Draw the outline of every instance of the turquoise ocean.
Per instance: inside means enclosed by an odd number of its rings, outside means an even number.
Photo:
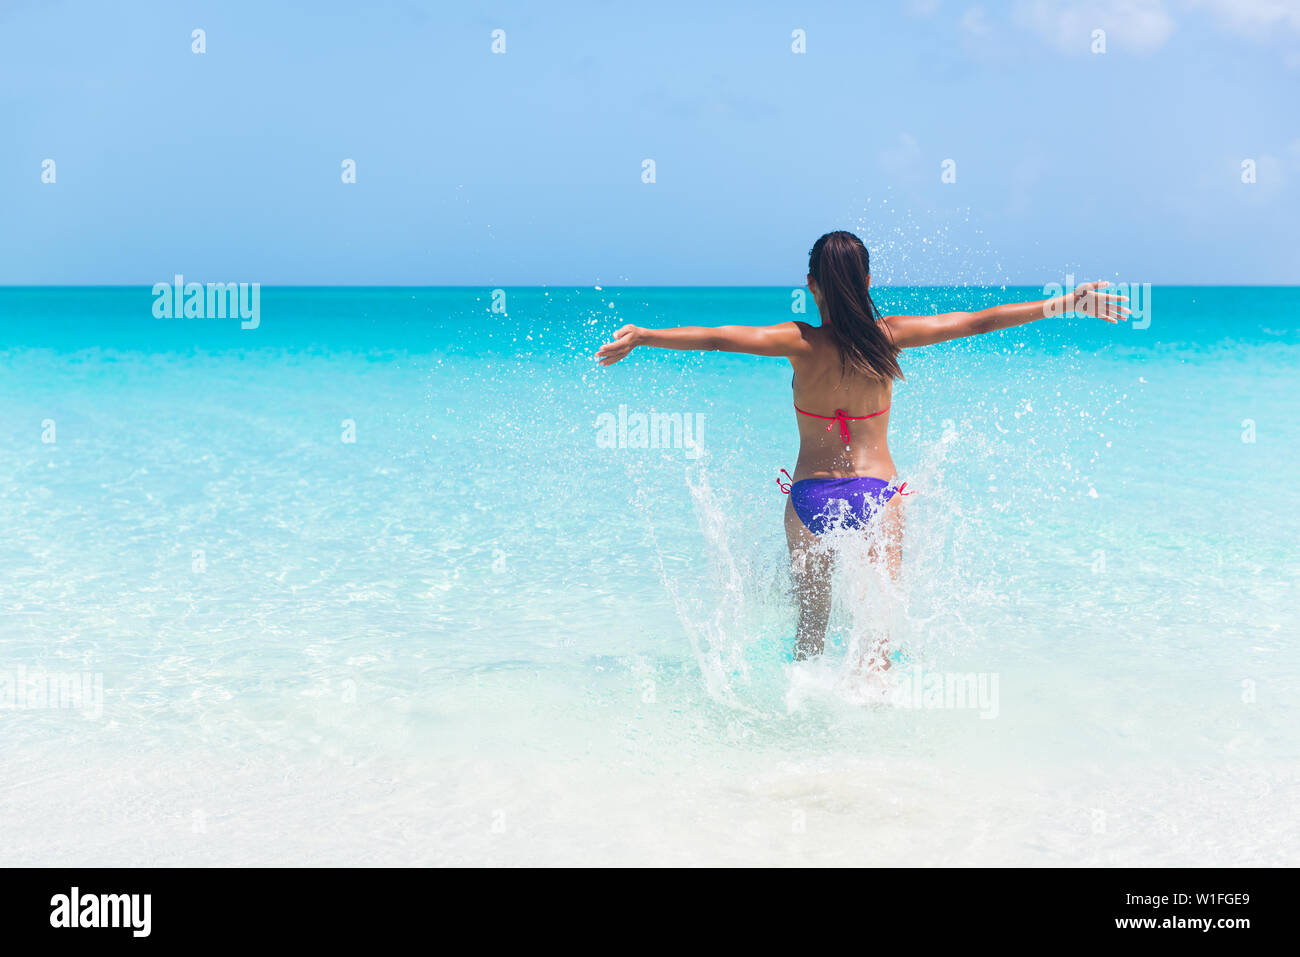
[[[778,469],[793,469],[797,439],[785,360],[642,351],[605,370],[591,356],[619,325],[768,324],[796,318],[787,288],[263,288],[257,329],[230,319],[155,319],[150,288],[0,288],[0,816],[9,864],[859,864],[1232,865],[1293,863],[1300,849],[1295,806],[1300,775],[1300,288],[1156,287],[1130,326],[1069,317],[903,354],[889,441],[909,491],[903,577],[893,586],[846,558],[826,656],[795,665]],[[924,695],[864,699],[850,659],[854,634],[886,628],[907,656],[893,680]],[[1037,288],[894,288],[875,293],[885,314],[969,309],[1043,295]]]

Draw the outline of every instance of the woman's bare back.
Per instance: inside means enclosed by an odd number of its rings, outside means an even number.
[[[842,367],[840,353],[827,328],[798,323],[810,349],[809,355],[791,355],[790,360],[795,372],[792,381],[794,406],[810,415],[793,411],[800,437],[800,451],[793,479],[868,476],[889,480],[895,476],[895,467],[886,441],[892,395],[892,380],[867,377]],[[837,410],[843,411],[850,440],[846,447],[840,421],[835,418]]]

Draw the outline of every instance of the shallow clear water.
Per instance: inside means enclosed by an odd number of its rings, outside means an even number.
[[[227,320],[155,320],[149,289],[0,289],[7,344],[0,352],[0,810],[12,863],[840,863],[1239,864],[1295,861],[1300,695],[1297,609],[1300,289],[1155,288],[1147,329],[1070,318],[907,354],[893,405],[891,447],[910,490],[904,580],[890,589],[848,555],[826,659],[793,665],[778,470],[796,458],[788,363],[753,357],[639,353],[607,370],[589,356],[617,325],[765,323],[790,319],[790,289],[507,289],[504,316],[483,289],[264,289],[258,330]],[[867,697],[851,665],[854,636],[886,629],[907,654],[897,686],[921,688],[926,676],[976,676],[987,696],[973,707],[911,707]],[[1036,290],[882,289],[884,312],[965,308],[1039,295]],[[622,414],[681,413],[699,441],[665,448],[607,446]],[[55,708],[16,687],[89,675],[82,707]]]

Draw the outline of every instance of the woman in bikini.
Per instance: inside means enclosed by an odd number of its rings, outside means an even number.
[[[794,369],[792,384],[800,449],[793,477],[781,487],[790,493],[784,521],[800,612],[794,650],[796,660],[821,653],[830,610],[832,558],[826,549],[814,547],[831,527],[871,528],[883,543],[883,558],[891,576],[897,577],[901,563],[904,483],[895,486],[896,469],[886,442],[893,381],[903,375],[898,359],[901,350],[992,332],[1071,312],[1094,316],[1113,323],[1128,317],[1127,297],[1101,291],[1108,283],[1084,283],[1071,293],[1051,299],[1002,305],[974,312],[955,312],[929,316],[881,316],[870,296],[869,256],[862,240],[848,231],[835,231],[820,237],[810,251],[807,285],[819,309],[821,326],[794,321],[768,326],[687,327],[657,330],[624,325],[595,355],[601,365],[609,366],[627,357],[638,346],[683,350],[713,350],[788,358]],[[875,654],[867,667],[889,668],[887,650]]]

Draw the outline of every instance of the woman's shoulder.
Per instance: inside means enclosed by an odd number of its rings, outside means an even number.
[[[819,354],[828,350],[837,350],[829,331],[825,326],[812,324],[796,320],[791,323],[797,328],[803,341],[813,348],[814,352]]]
[[[799,320],[792,320],[790,324],[796,328],[800,334],[806,341],[819,343],[825,341],[827,336],[827,331],[824,326],[815,325]]]
[[[796,320],[791,323],[797,328],[805,347],[801,354],[791,355],[790,360],[797,370],[801,368],[812,374],[818,373],[822,367],[827,367],[838,362],[838,349],[831,338],[829,332],[825,327]]]

